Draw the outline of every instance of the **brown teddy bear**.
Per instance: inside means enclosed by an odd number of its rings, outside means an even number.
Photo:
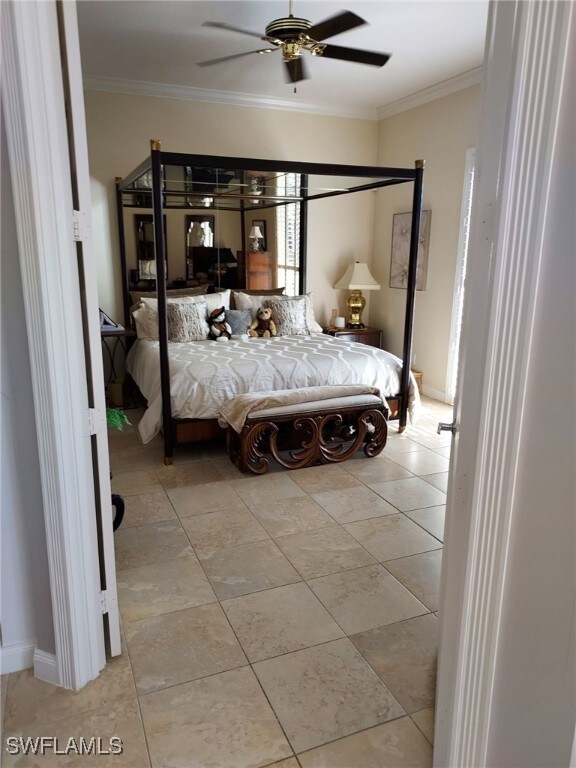
[[[259,337],[268,338],[272,336],[276,336],[277,332],[275,322],[271,319],[272,311],[269,307],[262,307],[258,309],[256,319],[252,321],[248,330],[249,337]]]

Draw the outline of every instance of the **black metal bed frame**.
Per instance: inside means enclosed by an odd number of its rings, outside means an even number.
[[[281,202],[263,203],[258,209],[300,202],[300,293],[305,292],[306,267],[306,232],[308,203],[313,200],[413,182],[413,199],[403,346],[403,364],[399,393],[393,399],[398,401],[399,432],[406,428],[410,377],[417,261],[423,184],[424,160],[416,160],[414,169],[316,163],[163,152],[159,140],[151,140],[151,154],[125,178],[116,178],[117,203],[124,311],[126,327],[130,326],[130,303],[124,220],[124,193],[134,193],[134,184],[144,173],[152,173],[152,205],[153,209],[159,332],[160,370],[165,464],[172,464],[174,446],[184,441],[175,440],[175,428],[178,423],[204,421],[172,418],[171,408],[166,299],[166,261],[164,227],[165,191],[163,187],[162,166],[185,166],[246,171],[257,170],[265,172],[292,173],[300,175],[304,192],[301,197]],[[316,194],[307,194],[304,181],[311,175],[362,177],[380,180],[342,190],[333,190]],[[239,212],[241,216],[242,242],[245,242],[245,224],[244,215],[249,209],[242,200]]]

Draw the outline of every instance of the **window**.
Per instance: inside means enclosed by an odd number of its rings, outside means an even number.
[[[300,258],[300,203],[294,203],[280,206],[276,209],[277,255],[277,286],[285,286],[285,295],[295,295],[299,294]],[[298,196],[300,191],[300,178],[298,174],[284,174],[277,179],[277,193],[282,196]]]

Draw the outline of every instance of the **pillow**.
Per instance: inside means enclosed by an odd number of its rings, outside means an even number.
[[[233,297],[235,305],[237,309],[250,309],[252,313],[252,319],[256,319],[256,314],[259,307],[264,306],[265,300],[271,296],[263,293],[259,294],[249,294],[245,292],[233,292]],[[297,298],[303,298],[306,302],[306,313],[307,317],[306,322],[309,333],[323,333],[323,328],[316,320],[314,314],[312,301],[313,293],[310,292],[304,295],[295,297],[279,295],[274,297],[283,300],[291,300]]]
[[[323,333],[323,327],[319,324],[315,318],[313,306],[313,294],[311,291],[304,295],[306,302],[307,322],[308,328],[310,333]]]
[[[204,302],[186,303],[176,303],[168,302],[167,307],[168,333],[168,338],[170,342],[186,342],[204,340],[208,338],[209,328],[206,318],[206,305]]]
[[[134,320],[137,338],[144,339],[158,340],[158,327],[154,313],[150,312],[146,307],[143,306],[131,314]]]
[[[205,301],[208,314],[215,309],[224,306],[226,310],[230,308],[231,292],[230,288],[218,292],[205,295],[202,299]]]
[[[309,331],[307,323],[307,319],[306,296],[299,297],[279,297],[267,298],[263,303],[263,307],[270,307],[272,310],[272,318],[275,323],[278,336],[291,335],[308,335]]]
[[[252,315],[250,309],[238,309],[234,310],[226,310],[225,317],[225,321],[228,322],[231,328],[231,333],[233,336],[246,334],[252,320]]]
[[[249,290],[233,291],[231,306],[236,309],[243,309],[252,308],[252,303],[250,299],[255,298],[257,305],[256,310],[262,305],[264,298],[271,296],[277,296],[282,295],[285,289],[283,288],[271,289]],[[255,313],[253,313],[253,317],[255,317]]]
[[[247,289],[242,289],[241,292],[250,295],[283,295],[285,290],[284,286],[279,288],[265,289],[257,289],[253,290]]]
[[[264,305],[265,300],[271,297],[271,294],[259,293],[250,294],[242,292],[233,292],[233,298],[235,309],[251,310],[252,320],[256,319],[256,314],[259,308]]]
[[[183,288],[179,289],[167,289],[166,293],[167,297],[197,296],[206,294],[209,286],[207,284],[200,286]],[[148,292],[136,291],[137,292],[129,291],[131,305],[139,305],[143,298],[157,298],[157,291]]]
[[[201,302],[205,303],[207,315],[215,309],[224,306],[227,310],[230,305],[230,288],[220,292],[198,296],[188,296],[168,298],[167,304],[174,303],[184,304]],[[152,311],[157,312],[158,302],[157,298],[142,297],[142,304]]]

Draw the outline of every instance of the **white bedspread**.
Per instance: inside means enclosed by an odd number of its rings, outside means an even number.
[[[169,344],[172,414],[176,418],[218,418],[221,405],[237,395],[250,392],[302,388],[325,385],[346,385],[363,384],[377,388],[383,396],[393,396],[399,392],[402,361],[390,353],[370,346],[321,334],[307,336],[286,336],[267,339],[230,340],[226,342],[202,341]],[[162,408],[160,388],[159,341],[137,340],[127,357],[127,368],[148,402],[148,408],[139,425],[140,436],[145,444],[161,430]],[[420,401],[415,381],[411,376],[409,416],[413,423],[417,418]]]

